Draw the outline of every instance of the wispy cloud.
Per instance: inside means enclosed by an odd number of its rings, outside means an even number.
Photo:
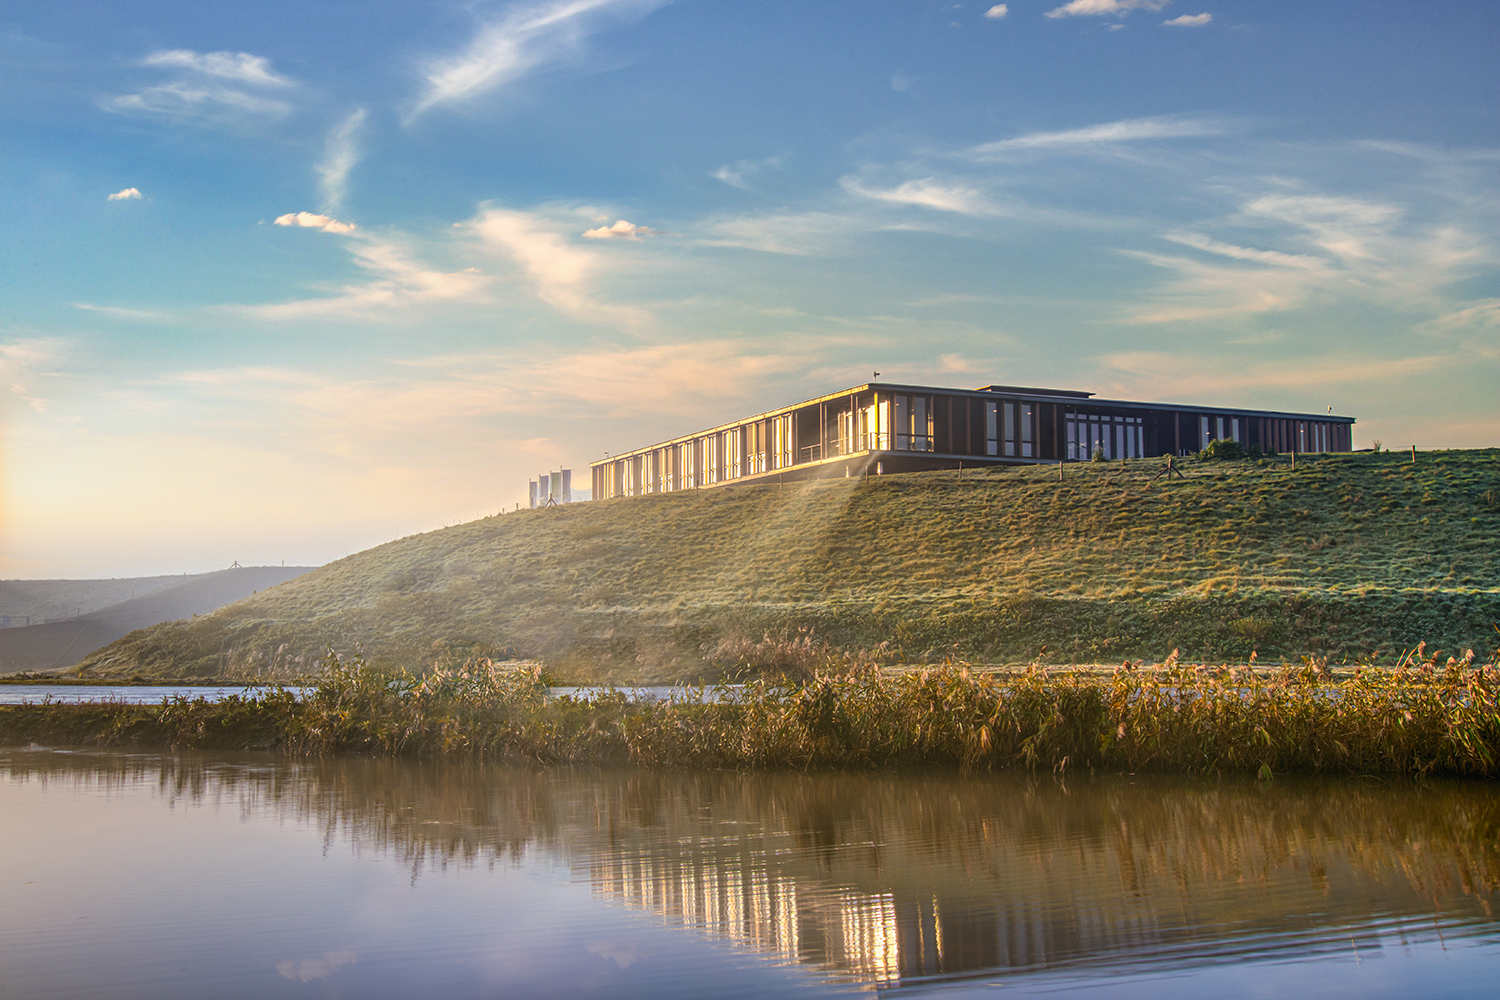
[[[341,285],[323,296],[250,307],[238,310],[258,318],[278,321],[307,318],[338,319],[394,318],[399,312],[415,306],[483,300],[493,279],[473,267],[448,272],[423,262],[412,241],[398,234],[375,235],[360,229],[344,243],[359,267],[374,276],[369,282]],[[302,225],[297,216],[324,218],[305,213],[285,217],[290,225]],[[325,228],[314,224],[310,228]]]
[[[49,401],[42,396],[37,383],[47,376],[64,356],[66,344],[57,338],[31,338],[0,343],[0,383],[7,391],[0,394],[0,413],[7,409],[7,398],[21,401],[37,413],[46,413]]]
[[[647,14],[669,0],[555,0],[549,3],[513,5],[500,19],[482,26],[469,46],[459,54],[433,63],[425,71],[426,91],[408,117],[408,122],[434,106],[469,99],[518,79],[538,67],[579,51],[585,37],[602,29],[607,18],[620,19]]]
[[[367,116],[366,108],[358,108],[331,131],[326,140],[324,157],[314,168],[319,180],[323,209],[329,212],[341,210],[345,198],[348,176],[360,158],[356,138]]]
[[[330,216],[303,211],[295,213],[289,213],[278,217],[273,221],[276,226],[310,228],[339,235],[348,234],[357,228],[354,224],[343,222]]]
[[[1228,123],[1215,118],[1176,116],[1162,116],[1115,121],[1071,130],[1030,133],[973,147],[968,151],[969,155],[980,158],[1025,151],[1073,149],[1169,139],[1224,135],[1230,131]]]
[[[705,245],[741,248],[771,253],[801,256],[828,250],[832,244],[851,233],[871,229],[868,224],[844,214],[824,211],[805,211],[721,217],[707,220],[699,227]]]
[[[1242,361],[1224,368],[1205,363],[1205,358],[1182,352],[1135,351],[1103,355],[1098,359],[1106,370],[1130,377],[1140,395],[1175,391],[1189,398],[1212,398],[1225,393],[1243,394],[1249,389],[1317,389],[1332,385],[1396,383],[1454,364],[1455,358],[1445,355],[1357,360],[1344,353]]]
[[[282,117],[292,110],[286,102],[260,97],[227,87],[215,86],[196,86],[182,81],[143,89],[137,93],[115,97],[105,102],[106,109],[126,113],[135,112],[184,120],[221,121],[248,116],[270,118]]]
[[[1178,17],[1162,21],[1163,26],[1198,27],[1206,25],[1212,21],[1212,15],[1206,12],[1195,15],[1182,15]]]
[[[80,310],[119,319],[141,322],[156,322],[171,318],[169,313],[158,310],[145,310],[122,307],[100,305],[82,302],[74,302],[74,307]]]
[[[222,51],[199,53],[189,50],[165,50],[150,54],[142,60],[142,65],[190,69],[204,75],[262,86],[287,87],[294,85],[292,80],[274,72],[266,58],[242,52],[237,53]]]
[[[136,187],[129,187],[120,191],[107,195],[107,201],[141,200],[142,194]]]
[[[1004,4],[998,4],[990,7],[983,16],[990,19],[998,19],[1006,17],[1008,13],[1008,5]]]
[[[279,118],[290,112],[292,106],[277,97],[266,96],[266,91],[281,92],[296,86],[294,81],[273,71],[267,59],[246,53],[217,52],[199,53],[187,49],[154,52],[142,60],[141,65],[150,68],[180,71],[176,80],[104,100],[101,106],[115,112],[148,114],[186,121],[227,123],[248,118]]]
[[[1322,258],[1242,247],[1216,240],[1195,232],[1176,232],[1165,234],[1166,239],[1210,253],[1235,259],[1251,261],[1277,266],[1316,269],[1326,267],[1328,262]]]
[[[975,188],[957,184],[941,182],[931,177],[911,180],[891,188],[871,188],[851,177],[844,177],[839,182],[845,190],[862,197],[890,203],[910,205],[974,216],[991,216],[1003,214],[984,194]]]
[[[635,225],[626,220],[620,219],[611,226],[601,227],[585,230],[582,234],[585,238],[596,239],[618,239],[637,240],[643,236],[660,235],[661,231],[647,227]]]
[[[498,252],[518,266],[530,281],[537,297],[562,313],[587,321],[633,328],[649,322],[650,315],[633,307],[603,303],[595,296],[594,279],[606,266],[597,253],[571,243],[554,220],[534,213],[492,207],[485,209],[461,227],[478,235],[485,246]]]
[[[770,168],[780,168],[782,161],[779,156],[756,160],[743,160],[722,166],[710,173],[712,177],[740,190],[749,192],[753,190],[750,180],[764,170]]]
[[[1169,4],[1171,0],[1071,0],[1071,2],[1045,12],[1047,18],[1058,18],[1074,16],[1124,16],[1134,10],[1159,11]]]
[[[1212,317],[1288,311],[1316,302],[1366,303],[1408,314],[1453,314],[1449,289],[1454,283],[1500,266],[1500,250],[1454,221],[1418,224],[1407,219],[1407,210],[1398,203],[1302,192],[1245,194],[1232,215],[1217,222],[1221,228],[1255,227],[1264,239],[1277,241],[1290,250],[1253,249],[1191,231],[1165,233],[1166,239],[1205,252],[1206,258],[1176,256],[1133,250],[1125,252],[1173,274],[1173,278],[1130,313],[1129,320],[1138,323],[1198,321]]]

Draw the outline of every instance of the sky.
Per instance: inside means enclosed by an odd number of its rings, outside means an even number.
[[[1352,414],[1356,447],[1481,447],[1500,443],[1500,3],[1480,1],[1020,0],[998,5],[889,0],[697,0],[76,2],[0,7],[0,578],[117,577],[260,564],[319,564],[384,541],[515,508],[536,473],[567,466],[586,484],[591,460],[871,379],[965,387],[999,383],[1083,389],[1109,397]]]

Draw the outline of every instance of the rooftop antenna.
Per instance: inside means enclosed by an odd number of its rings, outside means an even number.
[[[873,377],[879,378],[878,377],[880,376],[880,372],[876,371],[873,372]]]

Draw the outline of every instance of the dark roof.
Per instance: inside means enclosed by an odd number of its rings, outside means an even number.
[[[977,391],[1016,393],[1051,396],[1085,398],[1095,396],[1092,392],[1046,388],[1000,385],[990,385],[977,388]]]

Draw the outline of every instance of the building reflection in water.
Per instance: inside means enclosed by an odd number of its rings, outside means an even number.
[[[778,871],[765,855],[736,859],[722,857],[708,845],[698,843],[691,846],[709,850],[676,855],[615,854],[596,859],[590,865],[591,883],[598,893],[785,960],[817,963],[865,984],[882,985],[895,981],[904,973],[899,960],[904,951],[897,938],[902,928],[891,896],[799,885],[796,879]],[[933,951],[933,930],[927,927],[927,951]],[[923,954],[919,939],[915,954]]]
[[[541,857],[568,866],[602,900],[631,907],[784,962],[806,965],[844,982],[880,989],[922,980],[1074,970],[1080,974],[1358,951],[1366,957],[1391,945],[1434,938],[1500,940],[1494,907],[1500,888],[1500,788],[1481,782],[1378,783],[1335,779],[1273,783],[1112,776],[1064,785],[1021,775],[755,774],[519,767],[343,758],[308,761],[201,756],[0,754],[0,769],[14,778],[96,785],[150,782],[165,800],[231,804],[327,830],[328,837],[405,860],[415,880],[431,867],[522,864]]]
[[[1500,936],[1492,910],[1500,879],[1500,848],[1482,833],[1500,820],[1500,794],[1485,784],[1373,790],[1339,782],[1287,783],[1275,793],[1170,780],[1049,789],[1016,781],[950,786],[934,800],[897,777],[756,777],[730,780],[796,784],[800,793],[749,816],[739,793],[712,802],[737,832],[714,837],[700,799],[676,811],[673,838],[609,818],[610,839],[581,863],[596,894],[784,961],[818,966],[837,978],[876,989],[919,980],[1071,969],[1085,972],[1364,952],[1437,934]],[[863,785],[870,798],[848,797],[848,784]],[[915,793],[907,807],[896,805],[906,788]]]

